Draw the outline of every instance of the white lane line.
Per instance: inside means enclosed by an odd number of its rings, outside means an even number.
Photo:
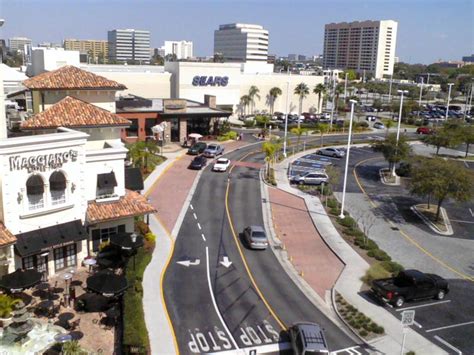
[[[194,210],[193,205],[191,203],[190,206],[191,210]]]
[[[464,160],[464,162],[465,166],[469,169],[470,168],[467,162],[467,161]]]
[[[201,234],[203,241],[206,241],[206,239],[204,235],[205,234]]]
[[[448,303],[452,301],[450,300],[443,300],[445,301],[434,302],[426,304],[415,306],[408,307],[402,308],[396,310],[397,312],[401,312],[405,310],[412,309],[421,308],[430,306],[437,305],[445,303]]]
[[[461,220],[449,219],[454,222],[461,223],[474,224],[474,221],[469,221]]]
[[[197,225],[200,231],[202,229],[200,223],[197,223]]]
[[[456,324],[435,328],[428,330],[426,330],[427,333],[440,330],[448,329],[456,327],[464,326],[465,325],[474,324],[474,321],[469,321],[471,322],[467,322]]]
[[[351,347],[337,350],[330,353],[332,355],[342,354],[347,352],[348,353],[353,355],[354,354],[361,354],[361,352],[357,351],[356,348],[358,348],[357,346],[355,347]]]
[[[193,216],[197,221],[197,216],[194,212],[193,215]]]
[[[280,343],[275,343],[257,346],[253,346],[239,349],[240,350],[237,354],[236,350],[228,350],[217,352],[213,352],[207,354],[209,355],[226,354],[230,354],[234,355],[239,354],[259,354],[274,353],[282,351],[291,349],[291,343],[287,342],[282,342]],[[333,354],[335,353],[330,353]]]
[[[472,217],[474,217],[474,213],[470,207],[469,210],[469,211]]]
[[[234,350],[238,350],[239,348],[236,342],[223,319],[221,314],[217,306],[217,305],[211,283],[210,274],[209,258],[209,254],[208,247],[206,247],[206,259],[207,277],[209,290],[214,307],[217,314],[222,324],[233,344],[236,349]]]
[[[449,348],[457,353],[457,354],[462,355],[462,352],[458,349],[453,346],[440,337],[438,336],[434,336],[434,338]]]
[[[414,325],[418,327],[418,328],[422,328],[422,325],[419,323],[415,321],[413,321]]]

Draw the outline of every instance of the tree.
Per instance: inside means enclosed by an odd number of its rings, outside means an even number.
[[[218,63],[223,63],[224,61],[224,57],[222,53],[216,52],[213,57],[213,62]]]
[[[460,138],[462,142],[462,143],[466,144],[465,158],[466,157],[467,158],[469,150],[471,144],[474,144],[474,126],[472,125],[465,125],[462,129]]]
[[[243,108],[244,114],[245,116],[247,113],[247,108],[249,105],[251,101],[251,99],[249,95],[243,95],[240,99],[240,104]]]
[[[128,154],[131,161],[134,167],[140,168],[145,172],[153,170],[157,164],[159,159],[158,154],[160,149],[157,144],[153,141],[145,142],[141,141],[135,143],[127,144]]]
[[[447,160],[437,157],[433,158],[420,158],[417,164],[413,164],[411,173],[412,177],[410,181],[410,190],[412,194],[418,195],[423,197],[432,196],[437,200],[437,208],[435,220],[438,221],[442,203],[448,198],[452,198],[458,202],[467,201],[474,197],[474,174],[459,163],[452,160]]]
[[[297,136],[297,150],[299,150],[299,148],[301,137],[304,134],[308,132],[308,130],[307,128],[295,127],[289,131]]]
[[[174,62],[178,61],[177,60],[177,58],[176,54],[172,53],[168,53],[170,54],[165,55],[165,61]]]
[[[267,180],[270,176],[270,172],[271,168],[272,167],[276,157],[277,152],[281,149],[281,145],[282,145],[281,139],[273,139],[271,140],[263,143],[262,147],[262,151],[265,153],[265,160],[267,163],[267,170],[266,168],[267,176]]]
[[[249,96],[252,107],[252,114],[254,114],[255,104],[255,98],[260,99],[259,90],[256,86],[251,86],[249,89],[249,91],[248,96]]]
[[[462,142],[462,132],[459,125],[447,123],[441,129],[437,130],[432,134],[428,135],[424,137],[423,142],[427,145],[431,145],[436,147],[436,155],[439,155],[439,151],[441,147],[448,148],[453,148]]]
[[[397,163],[398,163],[407,157],[411,150],[410,146],[407,142],[405,136],[401,135],[397,144],[396,134],[392,133],[387,136],[384,141],[376,141],[372,143],[372,147],[374,151],[382,153],[385,159],[389,164],[389,169],[394,174],[395,167]]]
[[[325,94],[326,90],[326,87],[322,84],[317,84],[313,90],[313,94],[314,93],[318,95],[318,111],[322,111],[321,108],[322,108],[321,103],[321,96]]]
[[[82,348],[77,340],[72,340],[66,342],[62,344],[61,354],[66,355],[83,355],[88,353],[83,349]]]
[[[20,302],[20,299],[16,299],[9,295],[5,294],[1,294],[0,297],[0,317],[2,318],[6,318],[10,317],[11,313],[13,310],[15,305]]]
[[[353,81],[357,79],[357,74],[355,70],[351,69],[348,70],[347,70],[342,74],[342,78],[340,79],[345,79],[345,74],[349,74],[348,75],[347,77],[348,81]]]
[[[340,107],[339,97],[344,91],[344,90],[343,86],[339,85],[337,85],[335,91],[335,112],[339,112],[338,111]]]
[[[385,122],[386,132],[386,136],[385,134],[386,138],[389,133],[390,128],[393,127],[394,123],[395,122],[391,119],[389,119]]]
[[[282,94],[282,90],[278,87],[274,87],[269,90],[269,95],[271,102],[271,112],[269,113],[273,114],[274,110],[274,104],[278,96],[279,96]]]
[[[299,113],[301,116],[302,111],[303,101],[306,96],[309,95],[309,90],[308,86],[304,83],[301,83],[297,85],[294,90],[294,93],[299,96]],[[298,118],[298,129],[300,126],[300,121]]]

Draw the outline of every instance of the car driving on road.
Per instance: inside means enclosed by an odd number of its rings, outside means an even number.
[[[197,155],[203,153],[203,151],[207,148],[207,144],[203,142],[198,142],[194,144],[188,149],[188,154],[193,155]]]
[[[381,122],[375,122],[373,126],[376,129],[385,129],[385,125]]]
[[[266,249],[268,246],[268,241],[265,230],[262,226],[251,225],[245,228],[243,232],[243,235],[245,242],[249,248],[254,249]]]
[[[435,298],[439,300],[444,299],[449,290],[448,282],[443,278],[434,274],[426,274],[417,270],[406,270],[401,272],[394,278],[377,279],[373,281],[371,291],[376,297],[386,303],[390,303],[396,307],[402,307],[406,301],[429,298]]]
[[[199,170],[206,166],[207,162],[207,160],[204,156],[200,155],[199,155],[192,160],[189,166],[190,169]]]
[[[315,323],[305,322],[300,322],[292,325],[288,330],[294,355],[317,354],[329,354],[329,351],[326,339],[323,331],[319,325]]]
[[[316,152],[317,154],[322,155],[333,157],[341,158],[344,157],[345,153],[345,152],[341,150],[336,148],[328,147],[329,148],[324,148],[320,149]]]
[[[212,143],[214,144],[209,144],[205,150],[204,150],[203,154],[205,157],[212,158],[216,157],[219,155],[223,154],[224,149],[221,145]]]
[[[314,185],[319,185],[323,183],[327,183],[328,179],[328,176],[323,169],[318,171],[311,171],[304,173],[300,175],[296,175],[290,178],[290,182],[297,184]]]
[[[218,159],[217,159],[213,166],[212,170],[215,171],[220,172],[224,172],[227,170],[230,165],[230,160],[226,158],[220,158]]]

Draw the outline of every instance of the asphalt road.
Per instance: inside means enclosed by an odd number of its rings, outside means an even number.
[[[263,251],[252,251],[243,247],[238,234],[249,224],[263,224],[260,189],[257,164],[264,162],[262,153],[248,155],[244,160],[252,166],[234,166],[229,183],[229,209],[235,234],[230,226],[226,211],[225,196],[227,188],[228,174],[211,172],[209,166],[203,172],[176,240],[174,252],[164,279],[165,299],[175,331],[179,348],[182,354],[221,352],[228,350],[243,349],[248,353],[254,349],[261,353],[284,353],[288,345],[288,338],[284,329],[293,322],[305,320],[318,322],[324,329],[331,350],[344,349],[358,345],[321,313],[292,282],[270,249]],[[261,150],[253,146],[226,155],[234,162],[239,160],[255,149]],[[358,353],[365,352],[359,348]],[[340,351],[348,354],[353,352]]]

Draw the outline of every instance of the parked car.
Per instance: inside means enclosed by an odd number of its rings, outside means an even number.
[[[385,125],[381,122],[375,122],[373,126],[376,129],[385,129]]]
[[[406,301],[421,299],[432,298],[440,300],[444,299],[449,290],[448,282],[443,278],[434,274],[426,274],[417,270],[406,270],[399,273],[396,277],[392,278],[378,279],[373,281],[371,290],[374,295],[385,303],[389,303],[397,307],[402,307]]]
[[[268,240],[264,229],[262,226],[252,225],[245,228],[243,232],[243,235],[245,242],[249,248],[254,249],[266,249],[268,246]]]
[[[212,170],[215,171],[220,172],[224,172],[227,170],[230,165],[230,160],[226,158],[220,158],[218,159],[217,159],[213,166]]]
[[[193,155],[197,155],[203,153],[206,148],[207,148],[207,144],[203,142],[198,142],[194,144],[188,149],[188,154]]]
[[[327,148],[323,148],[319,149],[316,153],[320,155],[323,155],[333,157],[341,158],[345,156],[345,152],[341,150],[336,148],[329,147]]]
[[[424,135],[428,135],[433,133],[433,129],[429,127],[418,127],[416,131],[417,134]]]
[[[292,325],[288,330],[294,355],[317,354],[329,354],[328,345],[323,331],[319,325],[315,323],[305,322],[300,322]]]
[[[319,185],[323,183],[327,183],[328,179],[328,176],[323,169],[319,171],[313,171],[307,172],[303,174],[294,176],[290,179],[290,182],[297,184],[314,185]]]
[[[366,120],[369,121],[376,121],[377,117],[372,115],[368,115],[370,116],[366,116]]]
[[[199,170],[206,166],[207,162],[207,160],[204,156],[200,155],[199,155],[192,160],[189,166],[190,169]]]
[[[205,157],[212,158],[216,157],[219,155],[223,154],[224,149],[225,148],[218,144],[209,144],[205,150],[204,150],[203,154]]]

